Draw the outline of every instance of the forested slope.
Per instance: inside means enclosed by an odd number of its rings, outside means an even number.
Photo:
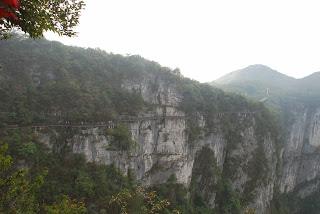
[[[43,181],[34,194],[32,212],[46,212],[59,203],[76,203],[83,200],[82,206],[90,213],[120,213],[120,208],[116,202],[112,203],[112,195],[127,201],[129,213],[141,213],[143,209],[151,209],[147,199],[148,192],[155,188],[159,196],[153,199],[161,206],[166,207],[161,213],[173,213],[175,209],[185,213],[237,213],[252,209],[265,214],[272,206],[271,201],[276,183],[278,152],[281,145],[277,122],[270,112],[260,103],[252,102],[238,95],[226,93],[219,89],[182,77],[178,70],[172,70],[138,56],[122,56],[95,49],[87,49],[65,46],[60,43],[16,37],[7,41],[0,41],[0,103],[1,141],[9,147],[8,152],[14,159],[13,169],[29,169],[26,180],[35,179],[42,174]],[[77,201],[63,200],[63,194]],[[144,186],[147,192],[138,188],[138,184]],[[2,206],[3,211],[9,207]]]

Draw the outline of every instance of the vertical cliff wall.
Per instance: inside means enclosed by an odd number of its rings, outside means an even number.
[[[320,119],[320,107],[312,107],[301,104],[301,105],[291,110],[293,119],[291,124],[288,128],[289,137],[287,138],[285,146],[282,153],[283,165],[282,175],[280,183],[280,190],[283,192],[289,192],[294,190],[298,186],[302,184],[306,186],[301,189],[301,191],[308,188],[309,182],[312,187],[308,192],[310,193],[317,190],[315,185],[316,181],[319,177],[320,169],[320,152],[319,148],[320,144],[320,131],[319,127]],[[308,194],[304,193],[304,197]]]
[[[124,173],[131,171],[139,181],[148,186],[166,182],[170,176],[175,175],[177,182],[183,184],[188,188],[191,184],[196,188],[197,194],[201,195],[208,205],[212,207],[216,207],[216,194],[218,190],[218,183],[224,181],[230,183],[232,190],[238,194],[240,199],[244,201],[245,206],[255,208],[258,213],[265,213],[268,209],[273,193],[273,188],[275,181],[277,159],[275,142],[270,133],[261,131],[254,113],[250,113],[237,112],[236,106],[233,113],[216,114],[209,117],[200,112],[195,112],[192,117],[182,110],[181,103],[184,95],[180,92],[176,85],[162,76],[149,73],[142,78],[132,79],[124,81],[121,87],[129,91],[140,93],[145,101],[150,105],[149,109],[141,112],[124,123],[130,132],[135,145],[128,151],[110,149],[111,139],[104,128],[99,127],[77,130],[67,141],[71,146],[74,153],[83,153],[88,161],[104,164],[113,164]],[[200,130],[196,138],[191,141],[190,136],[190,119]],[[202,167],[206,165],[206,159],[213,161],[209,167],[214,167],[216,173],[210,174]],[[48,145],[52,144],[49,137],[43,134],[41,138]],[[204,148],[209,154],[208,158],[202,159]],[[207,122],[211,120],[210,129]],[[226,120],[229,124],[224,124]]]
[[[236,84],[231,88],[261,100],[268,105],[282,111],[279,116],[290,115],[284,120],[283,133],[263,104],[251,102],[240,96],[224,92],[218,89],[182,77],[177,70],[172,70],[138,56],[125,57],[97,50],[67,47],[61,44],[42,40],[33,41],[23,37],[0,42],[1,49],[0,54],[0,127],[13,129],[34,128],[40,142],[44,143],[53,150],[60,150],[65,147],[75,153],[84,154],[87,161],[102,164],[113,164],[124,173],[132,172],[143,185],[150,186],[164,183],[173,175],[188,189],[190,198],[200,197],[209,206],[219,208],[226,197],[222,193],[231,196],[230,203],[236,206],[239,201],[245,207],[255,208],[257,213],[267,213],[275,190],[305,198],[319,190],[320,156],[320,106],[317,102],[317,78],[313,80],[310,89],[307,82],[292,86],[292,79],[262,66],[264,77],[260,76],[261,66],[251,66],[247,72],[231,77]],[[121,127],[127,139],[126,145],[115,146],[114,126]],[[237,83],[237,78],[248,77],[250,81],[241,81]],[[274,85],[274,77],[281,81]]]

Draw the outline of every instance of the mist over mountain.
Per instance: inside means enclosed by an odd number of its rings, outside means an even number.
[[[320,72],[316,72],[306,77],[299,79],[294,78],[286,75],[274,70],[267,66],[257,64],[259,65],[252,65],[247,67],[230,73],[210,83],[210,84],[224,89],[230,91],[240,93],[244,95],[258,99],[268,96],[272,98],[286,97],[290,97],[296,99],[314,98],[315,100],[320,94]]]
[[[316,72],[314,73],[301,79],[298,79],[297,88],[300,92],[301,93],[303,93],[308,96],[318,96],[320,93],[320,72]]]
[[[286,75],[280,73],[267,66],[258,64],[254,65],[251,65],[243,69],[238,70],[225,75],[217,80],[215,81],[221,84],[230,84],[238,82],[255,81],[264,82],[268,82],[273,85],[280,85],[284,83],[289,83],[295,81],[295,79]]]

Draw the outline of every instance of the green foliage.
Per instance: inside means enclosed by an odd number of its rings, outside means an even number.
[[[31,142],[27,143],[21,146],[21,148],[19,148],[19,155],[21,155],[23,157],[28,158],[30,156],[34,155],[37,151],[37,146],[34,142]]]
[[[229,139],[230,133],[239,133],[242,129],[250,124],[250,118],[244,119],[245,120],[240,122],[236,112],[252,112],[260,110],[255,104],[247,100],[242,96],[235,94],[223,92],[223,91],[206,84],[201,84],[194,81],[186,80],[181,81],[177,83],[179,92],[183,94],[183,98],[180,107],[188,116],[187,123],[187,131],[190,143],[194,142],[205,134],[209,133],[216,132],[220,129],[224,132],[226,137]],[[205,124],[204,128],[199,128],[199,113],[204,116]]]
[[[244,212],[244,214],[256,214],[255,209],[251,208],[246,208]]]
[[[47,214],[83,214],[87,213],[84,203],[76,201],[77,200],[72,200],[67,196],[63,195],[59,202],[45,207],[45,210]]]
[[[282,128],[280,126],[279,114],[275,112],[272,112],[272,111],[261,104],[256,103],[258,104],[255,105],[261,110],[255,115],[256,126],[255,127],[255,131],[257,136],[260,141],[262,141],[265,136],[266,138],[266,134],[269,134],[272,140],[274,140],[278,145],[279,141],[280,134],[284,133],[283,132]]]
[[[129,91],[122,87],[126,80],[139,80],[146,75],[158,72],[163,69],[159,64],[145,60],[138,56],[123,57],[119,55],[109,54],[99,50],[66,47],[58,43],[41,40],[32,40],[20,37],[5,41],[0,41],[2,70],[0,69],[0,110],[4,128],[9,124],[24,126],[32,124],[63,124],[67,121],[71,123],[83,123],[88,124],[118,119],[121,114],[133,116],[150,107],[143,100],[139,89]],[[79,133],[79,129],[61,127],[53,129],[47,128],[41,131],[53,137],[49,140],[55,144],[50,150],[44,145],[38,142],[37,137],[30,128],[25,127],[16,130],[0,129],[0,139],[10,144],[9,153],[16,159],[30,167],[31,177],[46,169],[48,174],[36,197],[40,205],[40,212],[46,212],[44,207],[62,204],[61,197],[65,195],[77,201],[83,201],[88,213],[112,213],[109,203],[111,196],[115,195],[125,189],[131,190],[135,189],[135,182],[132,175],[125,177],[113,166],[97,165],[93,163],[87,163],[82,155],[74,154],[68,142],[75,134]],[[115,129],[106,131],[111,139],[112,149],[123,150],[130,150],[135,144],[131,138],[131,133],[125,125],[118,125]],[[173,75],[165,71],[168,77]],[[145,201],[141,200],[137,205]]]
[[[32,40],[24,38],[15,38],[4,42],[0,42],[0,55],[2,67],[0,71],[0,107],[2,126],[5,127],[9,124],[17,124],[21,126],[27,126],[31,124],[66,124],[64,122],[88,124],[118,119],[121,115],[136,116],[152,107],[143,101],[140,86],[130,81],[140,81],[149,75],[154,79],[154,83],[150,84],[148,90],[158,91],[160,79],[168,88],[172,87],[183,95],[179,108],[187,114],[187,125],[186,134],[191,145],[198,146],[194,144],[201,138],[212,133],[223,133],[227,143],[223,173],[218,167],[212,150],[205,148],[198,154],[195,161],[190,190],[176,183],[173,176],[166,183],[153,188],[157,191],[156,203],[167,200],[171,203],[164,208],[162,213],[168,213],[177,208],[185,213],[239,213],[241,209],[241,197],[232,187],[230,180],[239,164],[239,160],[231,156],[232,150],[242,143],[241,131],[256,123],[259,144],[269,134],[276,139],[274,122],[267,110],[261,105],[249,101],[238,95],[227,93],[205,84],[182,78],[166,68],[137,56],[124,57],[119,55],[109,54],[99,50],[66,47],[58,43],[41,40]],[[38,142],[31,130],[26,127],[15,131],[3,129],[0,133],[0,138],[10,145],[9,153],[16,159],[26,163],[34,175],[44,170],[48,170],[48,175],[37,196],[45,206],[49,204],[56,207],[71,202],[60,200],[63,194],[74,200],[83,202],[89,213],[120,213],[122,204],[127,203],[125,209],[143,213],[141,208],[149,209],[143,193],[137,192],[132,174],[126,178],[115,167],[87,163],[82,155],[71,153],[72,149],[68,143],[75,134],[80,133],[79,129],[61,127],[56,129],[46,128],[44,132],[48,132],[54,145],[51,151]],[[136,146],[126,125],[120,124],[114,129],[108,129],[105,134],[110,138],[110,146],[105,149],[126,151]],[[263,181],[266,168],[262,149],[256,152],[255,161],[250,162],[252,186],[246,188],[249,195],[259,181]],[[247,112],[258,112],[246,118],[239,117],[235,112]],[[216,211],[210,208],[209,202],[213,197],[216,192]],[[163,169],[162,165],[156,162],[150,171]],[[204,119],[205,127],[199,126],[200,119]],[[125,89],[133,85],[133,89]],[[219,117],[218,113],[226,113]]]
[[[193,213],[204,213],[235,214],[240,213],[243,209],[241,202],[241,195],[232,189],[232,187],[228,177],[223,177],[225,176],[220,170],[217,165],[215,157],[213,151],[210,149],[205,147],[197,153],[192,174],[191,187],[191,201],[193,209]],[[215,197],[215,209],[210,209],[209,202]]]
[[[311,193],[302,198],[299,193],[299,192],[305,188],[308,188],[308,185],[311,185],[313,188],[314,182],[318,182],[318,178],[313,180],[302,183],[297,186],[296,186],[294,190],[288,193],[279,193],[279,191],[275,191],[274,197],[271,204],[272,213],[279,214],[295,214],[306,213],[315,214],[319,213],[319,209],[320,209],[319,205],[320,201],[319,199],[320,193],[319,189],[315,189],[314,192]]]
[[[173,210],[175,209],[181,211],[181,213],[191,213],[193,209],[193,207],[190,203],[188,195],[188,189],[181,184],[177,183],[177,179],[176,179],[175,175],[171,175],[167,181],[168,182],[155,186],[151,188],[156,191],[160,198],[165,199],[167,199],[170,203],[171,204],[167,206],[169,210]]]
[[[93,180],[89,174],[85,171],[79,171],[79,172],[76,179],[75,184],[75,188],[77,192],[78,195],[81,195],[85,197],[90,197],[95,194],[94,193],[95,183],[94,185]]]
[[[217,204],[217,212],[221,214],[240,214],[242,209],[241,204],[240,197],[238,193],[233,190],[230,184],[227,180],[221,180],[218,186],[219,188],[217,192],[217,196],[216,200]]]
[[[43,40],[32,40],[18,37],[9,40],[0,42],[0,55],[2,67],[0,71],[0,114],[2,125],[15,124],[24,125],[48,123],[64,123],[68,121],[72,123],[90,123],[113,120],[121,114],[136,115],[140,112],[147,106],[143,100],[140,91],[129,91],[121,87],[124,81],[123,74],[130,78],[142,76],[137,74],[141,70],[136,68],[139,71],[131,70],[135,66],[136,61],[132,59],[128,59],[119,55],[108,54],[98,50],[67,47],[55,42],[50,42]],[[148,66],[154,70],[159,69],[160,65],[152,64]],[[33,50],[26,55],[26,50]]]
[[[196,210],[198,209],[205,210],[205,209],[209,210],[209,201],[213,199],[215,194],[218,190],[218,182],[221,178],[221,174],[220,170],[217,165],[214,153],[210,148],[204,147],[198,152],[196,154],[192,175],[191,183],[190,187],[191,197],[191,202]]]
[[[106,130],[106,134],[111,138],[110,141],[110,143],[107,148],[109,150],[114,150],[127,151],[131,149],[135,146],[135,142],[132,139],[131,133],[125,125],[121,124],[118,124],[116,128],[112,129],[108,129]]]
[[[70,197],[74,200],[83,201],[90,212],[96,212],[108,208],[106,201],[110,200],[112,195],[124,188],[129,188],[135,184],[129,178],[125,177],[116,169],[112,166],[106,166],[87,163],[83,156],[70,153],[65,138],[58,138],[56,143],[65,148],[63,153],[59,149],[57,153],[53,148],[53,151],[48,150],[45,146],[37,142],[36,138],[33,134],[31,130],[26,129],[9,131],[0,135],[1,140],[11,145],[8,151],[14,159],[22,161],[30,167],[29,172],[27,177],[34,181],[38,180],[38,175],[46,171],[47,175],[43,181],[42,185],[37,189],[32,196],[28,195],[29,200],[35,200],[29,204],[34,204],[37,208],[42,210],[44,206],[51,205],[59,205],[61,201],[61,197],[65,195]],[[26,157],[26,153],[22,154],[20,151],[30,147],[28,141],[33,141],[31,148],[35,145],[36,151],[30,150],[34,153]],[[24,169],[22,178],[26,178]],[[26,188],[23,184],[20,188]],[[24,195],[20,194],[21,198]]]
[[[7,144],[1,144],[0,149],[0,213],[37,213],[39,210],[39,204],[36,199],[36,194],[40,187],[44,181],[44,176],[42,175],[37,176],[32,180],[29,179],[29,174],[27,170],[15,170],[13,165],[13,161],[11,156],[5,154],[8,148]]]
[[[118,193],[112,196],[111,200],[110,200],[109,204],[113,213],[128,214],[126,213],[138,214],[143,213],[148,214],[152,214],[163,213],[164,211],[168,211],[168,213],[179,214],[180,212],[176,209],[169,211],[167,209],[170,204],[169,200],[161,200],[155,191],[146,191],[143,187],[138,187],[132,190],[125,189]]]
[[[194,145],[201,136],[202,130],[202,128],[200,128],[197,122],[197,120],[190,118],[188,118],[187,121],[187,127],[186,132],[188,135],[188,141],[190,145]]]
[[[74,27],[78,25],[81,11],[82,11],[85,5],[83,0],[73,0],[69,1],[65,0],[46,0],[42,1],[26,0],[20,0],[20,8],[16,12],[18,18],[17,20],[7,19],[0,19],[0,38],[7,38],[9,34],[12,29],[18,29],[24,32],[29,34],[33,38],[43,37],[43,32],[47,31],[51,31],[56,33],[60,35],[73,36],[76,34],[73,29]]]
[[[243,198],[242,200],[244,204],[251,202],[254,198],[254,191],[258,186],[262,184],[266,185],[268,181],[268,175],[269,169],[267,163],[268,161],[263,150],[262,145],[258,145],[258,147],[254,153],[252,158],[248,164],[246,168],[246,172],[248,175],[250,179],[246,184],[244,188]]]

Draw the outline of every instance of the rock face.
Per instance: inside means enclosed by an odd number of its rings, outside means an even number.
[[[130,91],[140,92],[144,100],[152,105],[152,110],[139,114],[134,120],[125,123],[132,135],[132,139],[136,142],[135,147],[129,151],[120,151],[108,150],[111,141],[106,134],[104,129],[99,127],[81,130],[74,134],[68,141],[72,147],[73,152],[84,154],[88,161],[104,164],[113,164],[126,174],[130,169],[139,181],[148,186],[166,182],[171,175],[175,175],[179,183],[189,186],[192,180],[205,181],[214,188],[209,191],[205,188],[199,190],[211,207],[215,206],[216,189],[214,187],[219,178],[219,174],[228,174],[232,170],[230,181],[233,189],[243,195],[250,195],[247,206],[255,208],[258,213],[266,213],[273,194],[273,188],[275,181],[277,158],[274,143],[268,135],[259,137],[257,136],[254,116],[248,116],[234,115],[233,121],[240,124],[244,129],[234,130],[238,138],[232,142],[228,139],[228,135],[222,131],[220,121],[216,122],[216,131],[211,133],[202,133],[196,142],[190,143],[188,138],[186,114],[178,108],[182,98],[175,85],[153,74],[149,74],[142,79],[124,81],[122,87]],[[200,159],[202,148],[206,148],[213,157],[218,173],[212,177],[206,177],[206,172],[195,173],[194,165],[198,167],[202,164],[196,161]],[[199,127],[205,127],[206,122],[205,116],[198,113],[197,120]],[[249,170],[253,167],[259,167],[261,171]],[[46,142],[51,138],[42,137]]]
[[[281,142],[274,136],[266,114],[241,114],[252,109],[263,109],[260,105],[250,104],[243,98],[219,92],[204,84],[197,84],[180,76],[178,68],[173,71],[137,56],[124,57],[91,50],[65,48],[60,44],[48,43],[44,41],[28,41],[24,37],[22,44],[20,39],[1,42],[0,89],[0,127],[23,125],[33,123],[40,141],[53,150],[59,150],[63,147],[84,155],[87,161],[103,164],[113,164],[125,174],[130,170],[143,185],[149,186],[166,182],[174,174],[178,182],[189,187],[191,198],[194,190],[211,207],[219,206],[219,188],[222,180],[228,184],[228,191],[238,194],[244,206],[255,208],[256,213],[269,213],[269,206],[274,194],[274,189],[284,193],[296,191],[299,197],[304,198],[320,188],[320,105],[313,105],[319,96],[319,88],[320,72],[298,81],[264,66],[256,65],[232,73],[218,82],[232,86],[225,89],[242,93],[262,101],[291,115],[285,126],[287,132]],[[114,118],[126,110],[134,117],[123,114],[123,122],[133,142],[129,149],[115,149],[112,145],[113,141],[106,127],[98,126],[78,127],[64,126],[69,119],[91,121],[96,121],[100,118]],[[237,113],[230,115],[222,115],[224,108]],[[122,101],[131,95],[137,95],[123,105]],[[185,103],[191,104],[192,108],[183,108]],[[196,126],[196,135],[192,131],[192,125]],[[301,99],[309,99],[310,103],[306,103]],[[28,55],[24,50],[32,50]],[[282,107],[286,102],[289,107]],[[189,102],[183,102],[190,98]]]
[[[320,176],[320,131],[319,127],[320,121],[320,108],[309,108],[302,105],[298,108],[291,110],[294,116],[294,120],[289,128],[289,136],[284,147],[282,159],[283,159],[283,169],[280,184],[280,191],[285,192],[289,192],[291,191],[300,184],[308,184],[315,185],[315,180]],[[307,185],[305,189],[311,188]],[[302,196],[307,196],[306,192]],[[310,189],[316,190],[316,188],[312,188]],[[312,191],[307,191],[307,192],[312,193]]]
[[[156,80],[156,76],[146,77],[146,79],[137,81],[127,81],[121,86],[130,91],[139,91],[142,95],[145,101],[153,105],[153,110],[139,115],[134,121],[126,122],[128,127],[136,144],[135,148],[129,151],[111,151],[106,149],[109,143],[104,133],[101,134],[101,130],[97,129],[90,130],[89,137],[82,137],[81,134],[76,136],[72,139],[73,151],[77,153],[84,153],[89,161],[94,161],[106,164],[115,164],[123,173],[127,173],[129,169],[133,171],[138,180],[142,181],[144,185],[152,185],[165,182],[171,175],[175,174],[178,182],[188,185],[190,183],[193,161],[192,153],[190,148],[187,143],[185,114],[177,108],[182,97],[172,87],[168,87],[165,81],[158,81],[156,87],[154,84]]]
[[[110,150],[110,139],[106,133],[105,128],[98,127],[78,130],[68,140],[74,153],[83,153],[88,161],[103,164],[113,164],[125,174],[130,170],[142,184],[147,186],[165,183],[171,175],[175,175],[177,181],[187,187],[193,184],[209,206],[214,207],[216,202],[217,190],[217,183],[222,176],[230,181],[233,190],[239,193],[247,206],[255,209],[257,213],[268,213],[273,194],[274,188],[279,185],[280,192],[290,192],[298,188],[298,196],[303,197],[309,196],[319,185],[320,165],[320,108],[310,107],[303,105],[296,105],[289,109],[292,115],[293,120],[289,121],[287,129],[288,134],[282,147],[276,144],[270,133],[259,134],[255,115],[244,116],[240,114],[233,115],[231,120],[237,129],[225,132],[222,125],[223,119],[217,119],[212,132],[202,132],[195,142],[191,143],[188,134],[188,116],[179,106],[183,98],[177,89],[175,84],[154,74],[147,74],[142,79],[124,81],[122,87],[129,91],[141,93],[145,102],[149,103],[152,107],[125,123],[135,143],[134,147],[128,151]],[[206,125],[206,116],[198,112],[195,120],[199,127],[205,129]],[[44,133],[40,139],[48,145],[52,145],[50,136]],[[207,165],[206,160],[211,160],[211,165]],[[207,172],[204,166],[213,170]],[[209,154],[208,158],[202,157]]]

